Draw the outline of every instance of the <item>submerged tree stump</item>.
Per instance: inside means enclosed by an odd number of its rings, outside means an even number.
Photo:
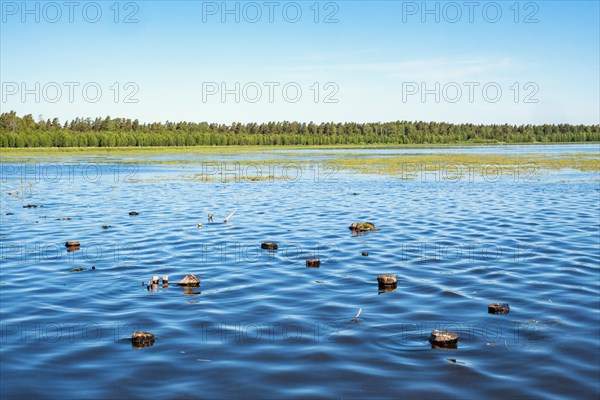
[[[155,338],[152,333],[146,332],[137,331],[132,333],[132,346],[139,349],[140,348],[152,346],[154,344]]]
[[[179,286],[192,287],[196,287],[200,286],[201,280],[196,276],[192,274],[187,274],[178,284]]]
[[[509,314],[510,309],[509,304],[505,303],[492,303],[488,305],[488,313],[493,314]]]
[[[277,250],[278,248],[278,247],[277,243],[271,242],[264,242],[261,244],[261,248],[263,249],[272,250]]]
[[[307,259],[306,262],[306,267],[309,268],[319,268],[320,266],[320,260],[318,259]]]
[[[433,347],[446,348],[456,348],[458,341],[458,335],[456,332],[452,332],[445,330],[433,330],[429,339],[429,340]]]
[[[383,274],[378,276],[377,281],[378,279],[378,284],[380,289],[386,289],[395,288],[397,285],[397,280],[396,275],[392,274]]]
[[[361,232],[374,231],[378,230],[373,223],[367,222],[355,222],[350,225],[348,228],[354,232]]]

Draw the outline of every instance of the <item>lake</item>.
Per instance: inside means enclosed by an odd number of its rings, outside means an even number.
[[[123,154],[76,154],[3,157],[1,180],[1,275],[0,396],[4,399],[37,398],[452,398],[598,398],[600,392],[600,180],[598,170],[536,168],[534,160],[511,169],[451,168],[421,168],[419,163],[402,163],[402,174],[366,173],[340,166],[339,159],[368,163],[370,158],[429,155],[509,156],[561,158],[581,154],[598,158],[600,146],[594,145],[505,146],[391,149],[276,149],[258,152],[191,152]],[[435,328],[459,333],[457,349],[434,349],[427,339]],[[154,345],[139,349],[132,348],[131,332],[141,330],[155,334]],[[398,280],[395,290],[378,290],[377,275],[395,273]],[[348,229],[351,222],[372,221],[380,230],[357,235]],[[175,284],[187,274],[196,274],[202,281],[199,288],[181,288]],[[488,303],[509,303],[509,315],[488,315]],[[169,275],[169,287],[146,285],[153,275]],[[278,242],[278,251],[261,250],[263,241]],[[320,258],[320,268],[306,268],[307,258]],[[80,240],[80,249],[67,251],[65,241]],[[227,223],[222,220],[236,210]]]

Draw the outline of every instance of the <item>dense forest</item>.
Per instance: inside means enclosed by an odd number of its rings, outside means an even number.
[[[0,147],[104,147],[149,146],[246,145],[322,145],[357,144],[425,144],[480,143],[587,142],[600,140],[600,125],[492,125],[456,124],[429,122],[409,122],[405,121],[368,123],[316,123],[286,122],[217,124],[213,123],[171,122],[141,123],[137,120],[118,118],[75,119],[61,123],[58,118],[35,121],[31,114],[18,117],[14,111],[0,114]]]

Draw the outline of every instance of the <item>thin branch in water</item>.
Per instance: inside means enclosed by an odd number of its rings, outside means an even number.
[[[238,209],[234,209],[234,211],[227,216],[224,220],[224,224],[225,223],[234,215],[237,210]]]
[[[362,309],[361,307],[358,311],[358,312],[355,317],[354,316],[353,322],[357,322],[358,318],[362,311]]]

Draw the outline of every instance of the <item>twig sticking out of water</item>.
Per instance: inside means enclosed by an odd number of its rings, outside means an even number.
[[[226,222],[234,215],[237,210],[238,209],[234,209],[234,211],[227,216],[224,220],[224,223],[228,223]]]
[[[362,311],[362,307],[361,309],[360,307],[357,313],[352,322],[357,322],[358,318]]]

